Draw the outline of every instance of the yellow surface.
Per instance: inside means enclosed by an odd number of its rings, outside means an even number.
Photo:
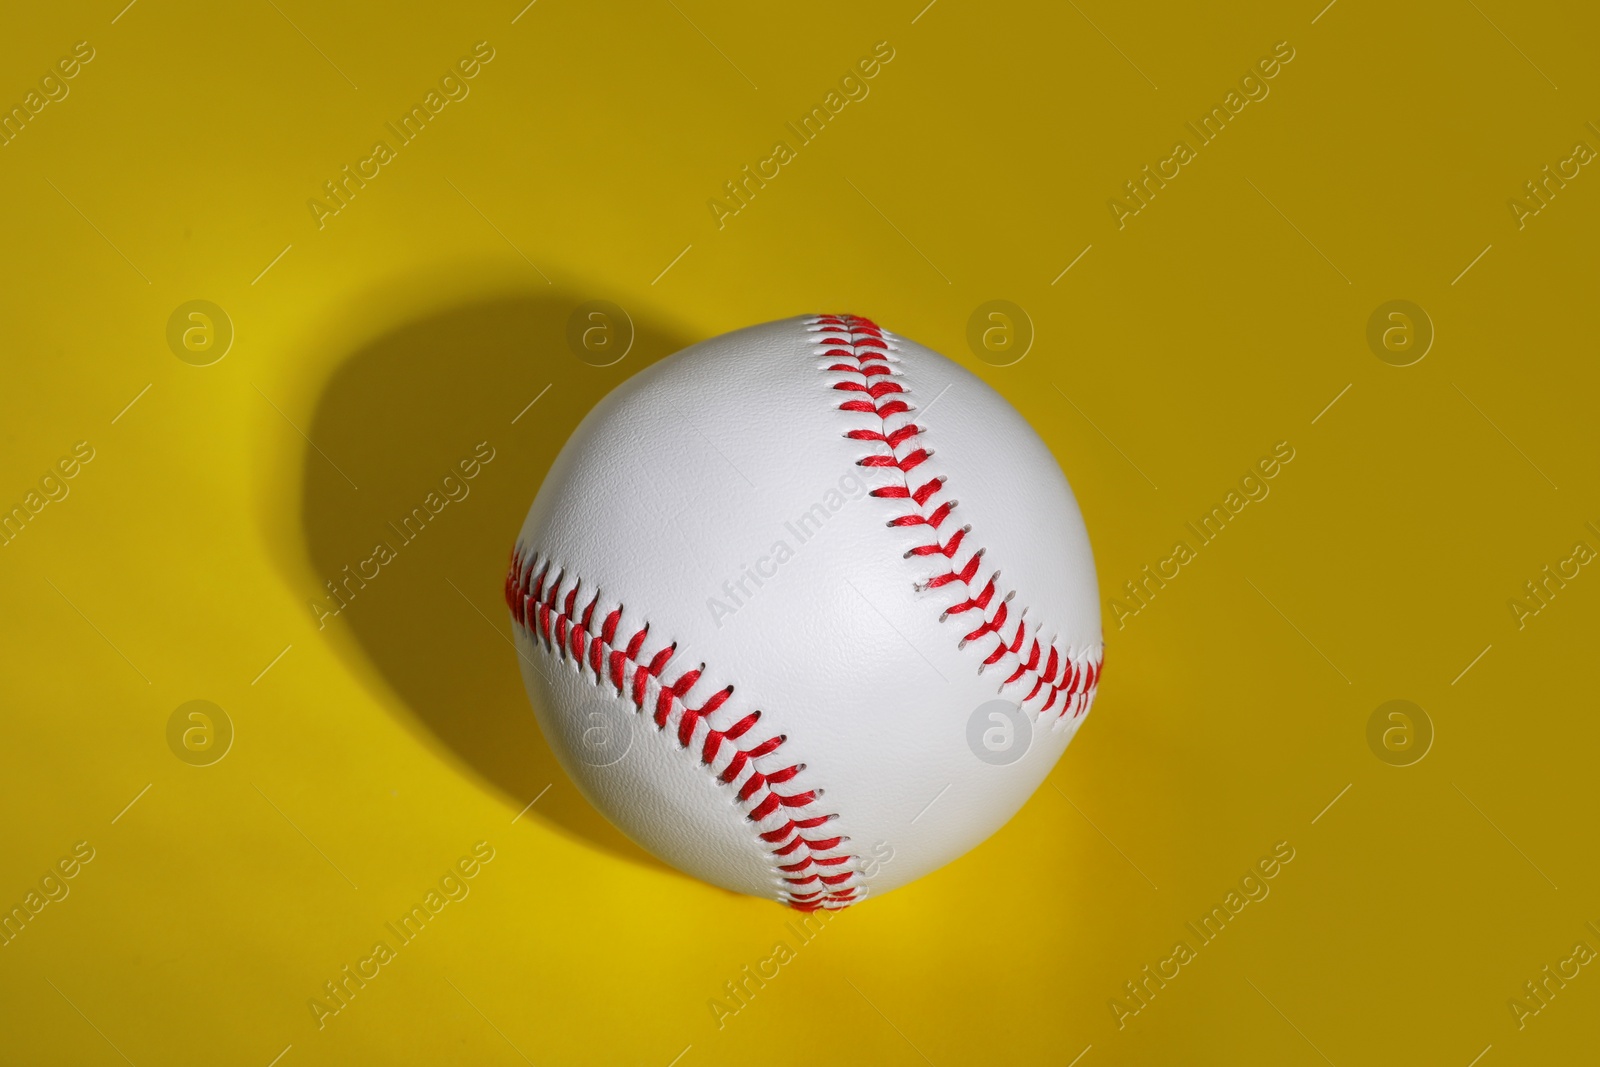
[[[41,508],[3,548],[0,901],[40,909],[0,951],[0,1061],[9,1064],[505,1064],[1017,1063],[1528,1064],[1584,1061],[1600,1038],[1600,865],[1594,848],[1597,577],[1573,552],[1600,550],[1593,318],[1600,180],[1572,151],[1600,149],[1593,12],[1503,3],[1166,6],[933,3],[759,7],[715,3],[348,5],[105,0],[10,11],[0,43],[0,98],[19,105],[81,40],[91,53],[0,151],[6,212],[0,502]],[[1082,501],[1107,603],[1108,671],[1092,717],[1046,786],[999,835],[957,864],[835,919],[802,945],[777,906],[707,888],[651,861],[608,829],[552,763],[521,692],[498,587],[510,541],[554,453],[583,413],[614,384],[683,343],[814,309],[858,311],[966,362],[1012,400],[1050,442]],[[484,441],[494,459],[321,630],[313,602]],[[1294,457],[1119,630],[1111,603],[1283,441]],[[1134,215],[1107,205],[1279,45],[1294,57]],[[491,59],[336,212],[307,207],[481,41]],[[590,298],[625,306],[639,337],[622,363],[597,370],[566,349],[566,316]],[[968,315],[993,298],[1023,307],[1038,336],[1020,363],[994,368],[967,351]],[[1423,307],[1437,335],[1421,362],[1396,368],[1368,350],[1368,316],[1395,298]],[[1436,736],[1421,762],[1393,767],[1368,748],[1368,718],[1397,698],[1422,707]],[[192,366],[168,348],[168,317],[192,299],[223,308],[236,336],[220,362]],[[179,760],[184,726],[168,720],[192,700],[211,701],[233,727],[231,749],[207,767]],[[882,41],[893,55],[809,145],[786,131]],[[722,229],[707,202],[782,139],[795,154]],[[1189,929],[1278,847],[1284,863],[1209,945]],[[783,940],[795,954],[720,1025],[712,1003]],[[349,965],[377,975],[320,1025],[310,1002]],[[406,945],[386,929],[442,882],[456,896]],[[1577,574],[1520,622],[1510,603],[1546,565]],[[1536,214],[1508,206],[1548,164],[1570,175]],[[1124,988],[1149,966],[1178,972],[1141,1005]]]

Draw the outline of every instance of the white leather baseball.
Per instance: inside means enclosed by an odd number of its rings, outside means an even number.
[[[519,536],[506,586],[524,678],[545,737],[585,796],[628,836],[668,863],[708,882],[803,909],[839,908],[906,883],[960,856],[1000,828],[1040,785],[1085,717],[1100,673],[1102,642],[1092,550],[1071,490],[1046,446],[1004,398],[955,363],[864,318],[805,316],[739,330],[695,345],[640,372],[610,393],[578,426],[543,483]]]

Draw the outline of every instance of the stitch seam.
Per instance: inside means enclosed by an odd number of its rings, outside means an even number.
[[[740,740],[760,721],[760,709],[715,727],[736,712],[723,710],[734,693],[733,684],[709,693],[695,706],[705,664],[667,679],[663,676],[678,647],[675,641],[645,654],[651,624],[645,621],[624,644],[617,641],[624,610],[620,603],[605,612],[595,630],[599,590],[579,609],[580,577],[568,581],[565,571],[531,551],[516,545],[504,591],[516,624],[537,644],[601,686],[610,685],[664,734],[671,727],[680,749],[698,745],[700,762],[723,785],[737,788],[733,799],[744,809],[767,853],[779,901],[801,911],[838,910],[864,899],[870,889],[845,836],[806,836],[839,817],[822,811],[820,788],[784,793],[773,787],[794,782],[806,767],[775,758],[788,738],[783,733],[743,748]],[[888,520],[888,527],[930,527],[932,542],[906,550],[904,558],[927,559],[951,567],[912,584],[917,594],[948,588],[965,597],[945,607],[939,621],[977,611],[977,624],[958,641],[958,648],[990,638],[995,644],[978,668],[979,674],[1003,664],[1013,668],[998,689],[1034,683],[1018,702],[1043,716],[1061,700],[1055,726],[1088,711],[1102,671],[1103,646],[1075,650],[1029,635],[1025,608],[1015,613],[1011,639],[1005,637],[1015,590],[997,599],[999,570],[975,585],[985,548],[969,548],[965,564],[954,564],[972,527],[964,524],[948,535],[940,531],[960,502],[945,496],[946,476],[934,476],[913,487],[910,475],[935,453],[917,441],[925,430],[910,418],[917,408],[909,401],[894,336],[863,317],[827,314],[809,319],[807,330],[828,335],[813,343],[823,370],[840,376],[830,388],[854,395],[837,404],[837,411],[871,416],[843,436],[882,447],[857,459],[859,466],[897,472],[898,483],[870,490],[871,497],[905,502],[906,511]]]
[[[1035,709],[1042,717],[1062,698],[1055,725],[1060,726],[1070,710],[1074,720],[1087,713],[1102,671],[1103,646],[1062,652],[1054,636],[1041,644],[1036,627],[1030,641],[1026,607],[1012,615],[1013,589],[998,598],[1000,571],[996,568],[982,584],[975,583],[986,548],[968,548],[964,564],[954,563],[972,529],[964,524],[947,535],[940,530],[960,503],[946,495],[946,476],[927,477],[914,487],[911,474],[933,458],[934,452],[918,440],[925,430],[912,419],[917,407],[908,400],[910,389],[896,378],[904,377],[894,336],[867,319],[850,315],[822,315],[811,318],[807,329],[823,335],[813,343],[824,372],[839,375],[830,388],[848,394],[837,410],[867,417],[843,436],[880,447],[857,460],[858,466],[897,472],[899,483],[870,490],[872,497],[905,502],[907,510],[888,521],[888,527],[929,527],[931,543],[910,548],[903,557],[949,562],[949,568],[913,585],[918,593],[948,588],[965,597],[945,607],[939,621],[977,611],[977,624],[959,640],[958,647],[992,638],[993,646],[978,668],[980,674],[1003,664],[1013,666],[998,691],[1033,683],[1018,703],[1025,707],[1042,697]],[[1014,627],[1008,640],[1004,633],[1008,622]]]
[[[801,911],[839,910],[866,897],[867,889],[855,855],[845,844],[850,838],[819,829],[839,817],[820,808],[821,788],[784,792],[774,787],[793,782],[805,769],[805,763],[787,764],[778,755],[788,737],[782,733],[748,746],[741,741],[762,717],[759,708],[725,723],[737,711],[723,711],[736,689],[731,684],[699,698],[705,663],[667,680],[665,672],[678,647],[676,641],[646,653],[650,622],[644,622],[624,643],[617,639],[625,607],[619,604],[597,617],[601,599],[599,589],[580,606],[581,579],[569,580],[559,567],[551,580],[552,560],[524,552],[520,543],[513,552],[504,592],[516,624],[537,644],[601,686],[610,686],[641,714],[648,710],[658,732],[671,731],[681,749],[698,746],[700,761],[722,786],[735,787],[735,796],[767,852],[779,901]]]

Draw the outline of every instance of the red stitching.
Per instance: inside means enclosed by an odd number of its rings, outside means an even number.
[[[780,734],[746,747],[740,741],[758,722],[762,712],[753,710],[718,730],[711,722],[735,692],[732,684],[713,692],[695,707],[689,696],[706,671],[704,663],[667,681],[663,676],[678,647],[675,642],[657,649],[647,662],[642,656],[650,625],[643,624],[620,649],[616,644],[623,608],[620,604],[605,613],[598,634],[594,630],[599,591],[579,607],[580,578],[565,586],[568,577],[558,569],[553,578],[551,561],[523,551],[520,544],[513,552],[504,593],[516,624],[547,651],[573,663],[578,671],[626,696],[641,714],[650,708],[651,721],[663,732],[677,713],[676,742],[687,751],[703,728],[700,762],[711,769],[731,750],[717,778],[723,785],[739,784],[735,796],[771,853],[774,875],[782,884],[779,899],[800,911],[838,910],[860,899],[864,883],[846,836],[808,837],[801,831],[814,830],[838,817],[820,813],[820,789],[787,793],[774,788],[793,781],[806,767],[803,763],[774,767],[772,758],[788,738]],[[834,867],[850,868],[835,874],[820,873]],[[767,824],[777,817],[782,825]]]
[[[734,695],[732,684],[713,692],[696,707],[687,699],[706,671],[703,664],[666,682],[662,677],[677,649],[676,642],[660,647],[646,661],[643,650],[651,627],[647,621],[619,648],[620,604],[604,614],[598,634],[594,628],[599,592],[579,609],[580,578],[564,589],[565,574],[519,546],[513,552],[504,592],[516,624],[541,646],[626,698],[643,714],[655,690],[650,720],[664,733],[677,713],[676,743],[687,751],[703,728],[699,759],[710,770],[727,755],[717,781],[737,788],[735,796],[767,846],[783,903],[802,911],[839,910],[865,897],[865,880],[846,836],[807,836],[838,817],[820,813],[820,789],[786,793],[773,788],[792,781],[806,768],[804,763],[768,769],[788,735],[776,735],[744,748],[740,740],[760,721],[761,711],[753,710],[718,730],[711,721]],[[946,477],[909,478],[935,454],[921,445],[901,454],[924,430],[913,422],[891,428],[889,419],[917,410],[906,400],[894,344],[872,320],[846,315],[813,317],[808,328],[826,335],[815,340],[823,360],[852,360],[825,365],[826,372],[853,376],[833,383],[832,390],[852,396],[836,405],[841,412],[876,416],[876,427],[848,429],[845,438],[883,447],[857,460],[863,467],[899,471],[899,483],[872,489],[874,498],[906,501],[917,509],[890,518],[888,527],[929,527],[931,543],[911,547],[904,558],[944,557],[952,568],[913,586],[920,592],[959,584],[966,597],[944,610],[941,619],[976,611],[979,621],[958,645],[993,636],[994,646],[978,668],[979,674],[1012,655],[1018,663],[1000,688],[1032,678],[1034,684],[1020,702],[1025,705],[1049,688],[1039,714],[1049,711],[1064,694],[1058,717],[1083,715],[1092,700],[1102,669],[1102,652],[1063,653],[1054,643],[1028,637],[1025,609],[1017,614],[1010,641],[1004,635],[1014,591],[996,600],[998,569],[979,587],[973,584],[986,549],[973,549],[960,566],[954,562],[971,527],[963,525],[945,537],[940,530],[959,503],[951,498],[927,507],[944,492]]]
[[[944,557],[952,567],[914,585],[919,592],[958,584],[966,596],[944,610],[940,620],[976,611],[978,622],[960,640],[959,647],[991,637],[995,644],[978,668],[980,674],[1010,656],[1018,662],[1001,687],[1033,679],[1033,684],[1020,703],[1028,704],[1048,686],[1049,693],[1037,711],[1048,712],[1061,697],[1060,718],[1070,710],[1075,719],[1088,711],[1104,664],[1101,649],[1062,655],[1052,639],[1043,646],[1036,634],[1029,640],[1025,609],[1012,617],[1013,590],[998,598],[998,569],[980,586],[974,584],[985,548],[972,549],[962,565],[954,562],[971,527],[964,524],[945,537],[941,529],[959,504],[954,498],[929,505],[944,493],[945,477],[911,479],[911,474],[935,454],[915,441],[924,429],[912,421],[891,428],[890,418],[915,412],[916,408],[902,398],[910,391],[894,379],[903,377],[893,343],[873,321],[852,315],[823,315],[812,318],[809,328],[823,335],[815,341],[818,358],[829,361],[848,359],[855,363],[831,362],[822,369],[849,377],[832,383],[832,390],[872,399],[851,399],[838,404],[838,411],[876,416],[876,425],[848,430],[843,436],[882,447],[856,461],[862,467],[899,471],[899,484],[875,488],[869,494],[882,499],[908,501],[916,507],[888,521],[890,527],[929,527],[931,543],[915,546],[905,553],[906,558]],[[1045,647],[1049,653],[1042,671],[1038,665]],[[1004,629],[1009,621],[1015,627],[1008,641]]]

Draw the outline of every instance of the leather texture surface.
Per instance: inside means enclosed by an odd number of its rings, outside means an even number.
[[[613,391],[580,424],[554,464],[524,522],[508,587],[524,678],[542,730],[584,795],[626,834],[669,864],[719,886],[804,907],[839,907],[900,886],[960,856],[1000,828],[1040,785],[1082,722],[1098,679],[1102,642],[1093,559],[1083,519],[1053,455],[1005,399],[952,361],[860,318],[805,316],[748,328],[699,343],[640,372]],[[981,759],[972,724],[997,699],[1022,707],[1022,755],[1005,763]],[[953,553],[916,554],[917,546],[945,545],[964,528]],[[972,605],[995,570],[994,592],[982,608]],[[924,502],[884,495],[908,488],[929,494]],[[970,578],[927,587],[937,575],[966,571]],[[1056,660],[1052,676],[1064,689],[1037,681]]]

